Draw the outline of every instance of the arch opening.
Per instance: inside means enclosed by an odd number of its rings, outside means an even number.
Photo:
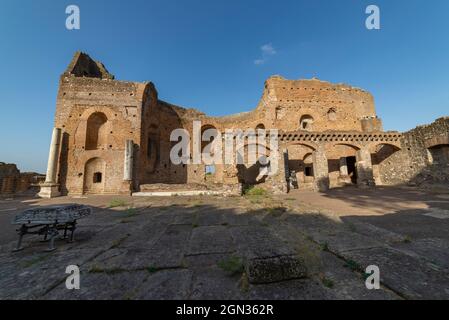
[[[108,130],[107,125],[108,120],[105,114],[101,112],[95,112],[88,117],[87,124],[86,135],[85,150],[96,150],[101,148],[107,145]]]
[[[85,165],[84,174],[84,179],[83,192],[86,194],[99,194],[104,193],[105,179],[105,175],[106,165],[104,159],[98,158],[93,158],[87,161]]]
[[[300,130],[310,131],[314,130],[313,129],[314,118],[310,115],[303,115],[300,119]]]

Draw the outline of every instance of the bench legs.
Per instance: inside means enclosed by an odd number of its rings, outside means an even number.
[[[20,229],[18,231],[19,235],[19,239],[17,245],[17,246],[13,251],[13,252],[17,252],[23,250],[22,243],[23,237],[26,233],[27,235],[28,228],[24,225],[22,225]]]
[[[49,241],[49,247],[44,251],[49,252],[53,251],[56,249],[54,245],[55,238],[59,237],[59,230],[64,229],[63,238],[68,240],[71,244],[74,240],[74,234],[76,227],[76,219],[75,221],[61,225],[56,224],[50,225],[38,225],[32,226],[22,225],[17,231],[19,235],[19,239],[16,248],[12,251],[15,252],[23,250],[22,244],[23,236],[27,234],[33,234],[44,235],[44,242]],[[32,229],[41,227],[38,231],[32,231]],[[67,234],[68,230],[71,232],[69,240]]]
[[[56,249],[54,245],[54,241],[55,239],[59,234],[58,230],[56,225],[53,226],[48,228],[46,232],[46,236],[48,235],[50,236],[49,245],[47,249],[44,251],[49,252],[53,251]]]

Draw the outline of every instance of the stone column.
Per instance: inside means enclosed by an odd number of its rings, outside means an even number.
[[[123,180],[126,181],[132,181],[133,179],[133,172],[134,152],[134,145],[133,140],[126,140],[125,145],[124,169],[124,176]]]
[[[123,182],[122,184],[121,193],[129,195],[131,195],[133,190],[133,177],[134,155],[134,144],[133,140],[126,140],[125,143],[124,159],[123,168]]]
[[[373,171],[371,158],[371,154],[368,148],[363,148],[358,151],[356,155],[356,159],[357,161],[356,165],[357,175],[357,185],[360,187],[374,186],[375,184],[373,177]]]
[[[328,161],[323,148],[319,147],[316,151],[313,152],[313,167],[315,182],[315,187],[317,191],[327,191],[329,188],[329,176]]]
[[[347,164],[346,157],[341,157],[340,160],[340,176],[348,176],[348,169]]]
[[[351,180],[349,176],[346,157],[341,157],[339,161],[339,164],[340,174],[338,178],[338,183],[342,185],[349,184],[351,183]]]
[[[50,148],[47,167],[46,178],[45,182],[41,186],[40,191],[38,195],[43,198],[51,198],[55,197],[60,196],[59,187],[57,183],[57,173],[59,158],[61,139],[61,128],[54,128],[53,130]]]

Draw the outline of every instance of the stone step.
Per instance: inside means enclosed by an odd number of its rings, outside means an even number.
[[[212,195],[224,195],[223,191],[201,190],[192,190],[188,191],[169,191],[147,192],[137,192],[132,194],[132,196],[139,197],[161,197],[182,196],[191,196]]]

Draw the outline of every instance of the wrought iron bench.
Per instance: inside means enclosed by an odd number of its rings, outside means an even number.
[[[71,232],[69,241],[73,243],[77,220],[78,220],[91,214],[92,210],[89,206],[74,204],[70,204],[68,205],[62,205],[46,207],[39,207],[26,210],[15,216],[15,217],[11,224],[22,226],[17,231],[19,235],[18,245],[14,251],[19,251],[23,249],[22,244],[23,236],[27,234],[36,234],[44,236],[44,241],[49,241],[49,248],[45,251],[51,251],[55,250],[54,243],[55,238],[59,236],[59,230],[64,230],[63,238],[67,240],[67,231]]]

